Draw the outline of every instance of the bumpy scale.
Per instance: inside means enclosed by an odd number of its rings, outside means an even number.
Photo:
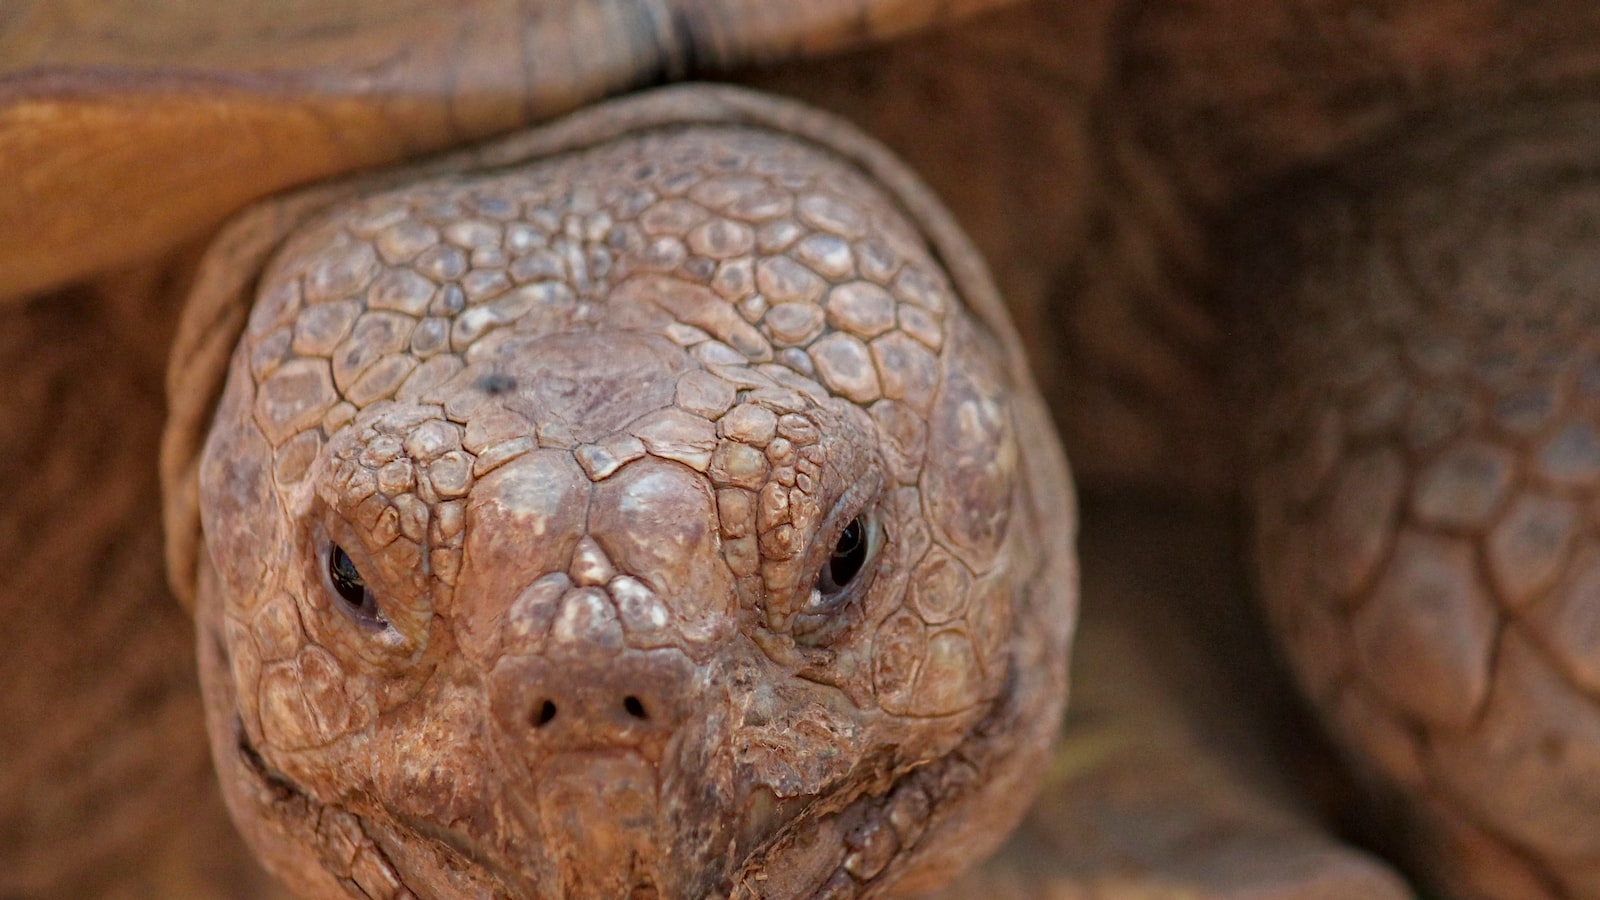
[[[262,276],[199,469],[208,565],[200,566],[199,608],[213,739],[231,808],[264,861],[296,891],[364,896],[849,897],[935,883],[994,845],[1022,812],[1059,704],[1074,590],[1072,564],[1043,533],[1071,508],[1049,438],[1017,437],[1037,401],[1006,365],[1004,341],[968,310],[931,244],[883,187],[817,145],[756,127],[652,128],[512,169],[453,175],[344,202],[286,241]]]

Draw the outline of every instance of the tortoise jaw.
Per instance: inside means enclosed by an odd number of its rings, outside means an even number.
[[[537,826],[557,871],[561,896],[582,900],[630,896],[634,890],[658,883],[659,847],[655,837],[660,829],[657,776],[654,767],[637,754],[625,751],[605,754],[569,753],[550,759],[541,770],[542,781],[536,800],[539,814]]]

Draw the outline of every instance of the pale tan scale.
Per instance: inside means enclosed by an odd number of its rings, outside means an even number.
[[[275,371],[262,385],[256,401],[256,419],[270,443],[280,445],[302,429],[316,423],[339,398],[326,361],[312,358],[293,360]]]
[[[289,355],[292,333],[287,327],[274,332],[257,346],[251,356],[250,365],[252,372],[259,381],[272,375]]]
[[[489,246],[500,244],[504,237],[501,227],[486,221],[471,219],[462,219],[451,222],[440,230],[444,239],[466,250],[473,251]]]
[[[784,363],[780,364],[763,364],[757,367],[758,371],[776,384],[780,391],[772,397],[775,405],[788,411],[795,412],[806,410],[809,406],[825,404],[831,395],[805,364]],[[786,359],[810,359],[809,355],[797,348],[792,348],[795,353],[785,356]]]
[[[358,300],[347,300],[317,306],[296,321],[291,348],[295,355],[305,357],[328,357],[349,333],[363,307]],[[393,294],[405,288],[394,285],[385,285],[383,279],[390,275],[387,271],[374,288],[367,301],[368,306],[376,308],[390,308],[416,316],[420,312],[401,308],[401,303],[395,300]],[[406,273],[422,282],[421,304],[425,305],[433,290],[432,284],[411,273]],[[258,377],[265,373],[258,371]]]
[[[749,364],[750,360],[742,355],[737,350],[725,343],[715,340],[705,340],[695,345],[692,349],[692,354],[696,360],[710,368],[721,366],[735,366]]]
[[[513,281],[519,284],[536,281],[558,281],[563,279],[566,273],[564,264],[561,257],[553,251],[540,247],[518,256],[511,262],[508,271]]]
[[[1600,589],[1600,554],[1587,547],[1564,567],[1562,580],[1554,585],[1527,610],[1529,632],[1550,650],[1555,662],[1577,686],[1591,695],[1600,696],[1600,626],[1600,619],[1592,600]]]
[[[400,219],[376,234],[374,245],[384,263],[391,266],[411,262],[426,250],[438,244],[440,237],[439,233],[431,227],[410,219],[405,209],[393,207],[376,207],[386,218]]]
[[[788,439],[779,437],[768,443],[766,450],[766,457],[772,465],[782,470],[791,471],[797,460],[794,446]]]
[[[792,413],[787,413],[778,418],[776,424],[776,433],[783,438],[804,448],[801,453],[803,459],[815,463],[822,463],[821,454],[815,447],[816,442],[821,439],[822,435],[816,424],[805,416]]]
[[[470,489],[475,472],[476,461],[485,458],[481,456],[475,458],[460,450],[451,450],[428,463],[426,470],[427,482],[434,494],[441,500],[454,500],[466,496]]]
[[[760,447],[765,445],[777,435],[778,417],[770,408],[753,403],[744,403],[736,406],[721,417],[718,424],[721,435],[743,443]]]
[[[901,258],[881,240],[870,236],[854,243],[853,247],[860,271],[863,277],[883,287],[891,283],[901,264]]]
[[[449,321],[441,317],[431,316],[422,319],[412,333],[411,354],[420,360],[425,360],[424,367],[436,359],[444,359],[435,355],[448,349]]]
[[[882,392],[877,373],[869,350],[860,338],[846,332],[834,332],[819,339],[809,347],[809,355],[824,383],[832,390],[858,404],[865,405],[878,399]]]
[[[871,345],[873,360],[885,397],[906,402],[924,416],[931,408],[934,392],[938,383],[939,363],[935,356],[904,331],[895,331],[874,340]]]
[[[833,327],[865,339],[876,338],[895,326],[895,303],[885,290],[869,282],[856,281],[838,285],[830,290],[826,305],[829,323]],[[848,273],[840,273],[841,278]]]
[[[1538,452],[1539,473],[1557,485],[1579,488],[1591,488],[1600,483],[1600,430],[1589,421],[1578,421],[1570,424],[1549,440]]]
[[[730,383],[707,372],[689,372],[678,380],[675,400],[677,408],[712,421],[718,420],[733,404],[737,395],[735,387]]]
[[[535,438],[519,437],[500,442],[488,447],[474,459],[471,472],[474,478],[479,478],[518,458],[539,446]]]
[[[1482,528],[1499,510],[1507,495],[1513,473],[1514,457],[1509,451],[1484,443],[1466,443],[1453,446],[1420,473],[1412,492],[1411,512],[1425,522],[1435,527],[1471,529]]]
[[[915,484],[926,461],[927,447],[927,426],[922,412],[896,400],[882,400],[872,405],[871,411],[873,418],[885,436],[884,459],[892,479],[901,484]]]
[[[1470,725],[1487,690],[1496,616],[1488,590],[1475,570],[1473,546],[1465,541],[1403,532],[1395,542],[1394,554],[1369,597],[1353,617],[1356,651],[1360,666],[1372,676],[1391,702],[1428,723],[1446,728]]]
[[[391,356],[369,368],[345,391],[345,397],[352,402],[363,407],[393,396],[417,367],[417,360],[404,356]]]
[[[782,344],[792,346],[807,344],[821,333],[824,321],[824,312],[812,304],[800,302],[778,302],[768,308],[762,320],[774,340]]]
[[[1583,513],[1575,502],[1525,492],[1516,498],[1489,535],[1485,548],[1490,577],[1494,580],[1496,593],[1511,610],[1523,608],[1534,598],[1544,593],[1567,566],[1567,557],[1578,538]]]
[[[941,625],[963,614],[971,587],[971,577],[964,565],[942,550],[934,550],[919,561],[908,591],[909,606],[929,625]]]
[[[788,256],[766,256],[756,263],[756,286],[769,301],[775,304],[798,303],[813,305],[822,297],[827,285],[826,281],[819,275]]]
[[[328,357],[335,384],[343,394],[372,365],[382,359],[396,355],[409,344],[414,320],[406,316],[388,312],[365,312],[356,322],[349,337]],[[367,404],[353,398],[347,397],[359,407]]]
[[[459,279],[468,304],[480,304],[500,296],[511,288],[512,282],[507,273],[499,269],[474,269]],[[515,310],[506,316],[506,321],[512,321],[520,314],[521,310]],[[503,260],[495,260],[499,264],[503,265]]]
[[[280,593],[262,603],[251,624],[251,629],[262,661],[268,662],[286,659],[294,655],[304,643],[305,639],[293,597],[286,593]]]
[[[691,252],[715,260],[739,259],[747,256],[754,247],[754,232],[750,225],[719,218],[698,225],[688,236],[688,247]]]
[[[376,272],[377,255],[370,244],[355,238],[341,230],[323,244],[323,250],[305,265],[303,281],[305,302],[311,305],[350,296],[365,288]]]
[[[835,234],[824,231],[810,235],[800,240],[793,251],[794,258],[834,285],[855,273],[855,264],[848,240]]]
[[[936,353],[943,348],[943,332],[937,319],[929,311],[903,303],[898,310],[898,320],[900,328],[903,332],[919,341],[930,350]]]
[[[757,229],[757,249],[760,253],[769,255],[782,253],[805,233],[804,229],[792,219],[785,218],[765,223]],[[796,263],[792,265],[780,264],[777,274],[769,271],[768,280],[775,280],[776,276],[786,273],[794,276],[797,282],[815,284],[807,279],[803,269]],[[781,257],[772,256],[773,260]]]
[[[435,282],[452,282],[461,278],[467,271],[467,255],[458,247],[451,247],[446,243],[432,243],[420,253],[414,262],[416,270]]]
[[[759,490],[765,483],[770,470],[769,457],[758,448],[738,443],[722,443],[713,454],[710,471],[712,476],[718,483],[750,490]]]
[[[307,429],[286,442],[278,452],[274,471],[275,477],[280,485],[289,485],[302,481],[309,473],[323,446],[323,436],[320,430]]]
[[[737,488],[722,488],[717,491],[717,501],[719,525],[724,535],[735,538],[753,534],[756,530],[754,497],[750,491]]]
[[[681,408],[673,408],[650,414],[632,425],[632,434],[642,442],[647,452],[664,459],[680,462],[697,471],[704,472],[710,465],[711,456],[717,444],[714,423],[702,416]]]

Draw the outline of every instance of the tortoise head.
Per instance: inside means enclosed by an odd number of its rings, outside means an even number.
[[[292,888],[319,895],[722,896],[853,896],[901,880],[929,886],[991,848],[1024,810],[1059,708],[1074,586],[1065,535],[1044,534],[1042,510],[1071,503],[1026,378],[1008,356],[1010,335],[971,312],[943,262],[951,252],[869,168],[808,141],[744,121],[625,128],[548,157],[360,192],[328,207],[283,242],[262,274],[198,468],[205,551],[197,580],[202,654],[214,748],[232,811],[261,856]]]

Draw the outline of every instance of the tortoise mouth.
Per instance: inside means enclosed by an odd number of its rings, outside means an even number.
[[[738,895],[737,886],[763,884],[763,895],[783,896],[845,887],[856,893],[893,872],[895,860],[913,854],[942,808],[957,806],[980,781],[983,735],[1006,706],[1005,696],[952,752],[899,773],[871,765],[853,779],[858,789],[847,793],[840,784],[806,796],[781,800],[763,787],[748,792],[740,830],[746,835],[766,834],[721,873],[702,871],[698,888],[708,896]],[[539,792],[545,846],[563,846],[573,852],[552,854],[563,897],[584,900],[624,896],[637,900],[656,900],[664,889],[650,860],[671,848],[652,849],[647,837],[656,827],[657,792],[654,768],[635,753],[617,753],[597,762],[590,753],[574,753],[546,764],[547,788]],[[358,812],[338,807],[338,814],[374,843],[396,884],[406,885],[406,868],[388,863],[413,837],[454,858],[451,869],[480,871],[500,891],[515,895],[531,887],[527,869],[493,857],[459,830],[429,818],[397,814],[392,828]],[[233,727],[238,758],[272,804],[273,815],[294,820],[316,834],[337,807],[320,800],[266,760],[235,715]],[[832,857],[830,869],[791,865],[785,860],[797,855],[811,859]],[[612,788],[603,792],[594,789],[596,765]],[[787,893],[784,878],[804,880]]]
[[[573,751],[550,758],[540,767],[535,802],[537,821],[528,823],[542,836],[546,853],[553,857],[562,896],[577,898],[631,896],[631,890],[656,882],[656,872],[667,853],[656,836],[662,828],[657,769],[635,751],[590,752]]]
[[[237,751],[246,768],[264,790],[278,802],[283,803],[298,799],[311,803],[317,802],[294,781],[286,775],[270,767],[256,746],[251,742],[240,716],[236,714],[233,718],[233,729]]]

